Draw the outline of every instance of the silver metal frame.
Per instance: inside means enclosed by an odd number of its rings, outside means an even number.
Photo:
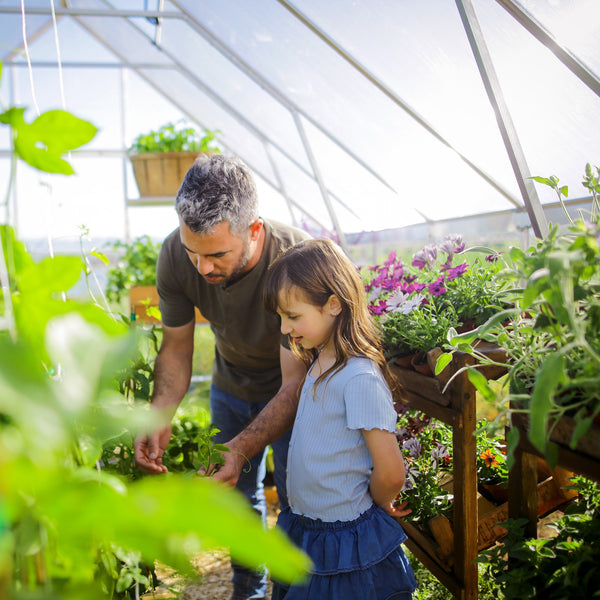
[[[345,239],[336,215],[335,202],[351,210],[327,188],[303,125],[303,121],[312,125],[385,186],[395,191],[380,173],[338,139],[323,123],[319,123],[268,81],[222,40],[215,36],[174,0],[171,4],[180,11],[163,11],[164,1],[159,0],[159,10],[117,10],[105,2],[106,9],[86,9],[66,6],[54,8],[57,18],[71,16],[96,39],[119,57],[123,65],[90,63],[62,63],[63,67],[73,66],[90,68],[129,67],[152,86],[152,81],[143,73],[144,69],[176,69],[262,142],[275,175],[276,182],[268,175],[254,169],[262,179],[280,193],[287,203],[293,222],[296,221],[295,211],[306,214],[314,221],[301,205],[288,195],[271,150],[275,148],[318,185],[324,202],[341,244],[345,246]],[[160,24],[162,19],[182,19],[226,58],[291,113],[311,168],[311,173],[272,139],[242,115],[208,85],[188,70],[171,55],[162,49],[171,64],[145,64],[131,63],[85,25],[86,17],[114,17],[124,19],[134,17],[157,18],[153,42],[160,47]],[[455,0],[487,93],[497,118],[500,130],[533,230],[538,237],[543,237],[547,231],[547,222],[530,175],[526,160],[508,110],[480,27],[471,0]],[[498,182],[445,139],[418,111],[394,92],[334,39],[296,8],[290,0],[276,0],[285,9],[332,49],[358,72],[440,142],[453,151],[474,171],[518,209],[524,206]],[[561,46],[547,30],[515,0],[495,0],[531,34],[554,53],[556,57],[596,94],[600,97],[600,79],[579,59],[567,49]],[[52,16],[51,9],[43,7],[27,7],[27,14]],[[0,6],[0,14],[21,14],[20,6]],[[42,34],[51,24],[50,20],[30,34],[30,40]],[[187,114],[172,95],[156,89],[185,114]],[[15,51],[5,56],[5,65],[22,66],[14,61]],[[414,208],[426,222],[435,223],[415,206]],[[126,194],[126,159],[123,147],[124,175],[124,189]],[[125,82],[122,77],[122,95],[126,94]],[[131,26],[148,37],[146,33],[130,22]],[[121,115],[123,131],[126,117],[122,111]],[[36,66],[56,66],[48,63],[37,63]]]

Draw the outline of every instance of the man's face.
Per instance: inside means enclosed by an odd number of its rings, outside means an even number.
[[[246,233],[239,237],[231,233],[229,222],[225,221],[217,225],[211,234],[201,234],[192,232],[190,228],[180,220],[180,238],[189,258],[196,268],[199,274],[203,276],[207,283],[224,285],[234,280],[241,274],[251,269],[259,258],[255,256],[257,249],[257,244],[256,240],[259,234],[256,230],[262,230],[262,223],[257,219],[248,229]]]

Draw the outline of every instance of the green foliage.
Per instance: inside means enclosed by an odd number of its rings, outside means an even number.
[[[451,511],[453,495],[443,485],[452,478],[448,476],[452,471],[452,431],[450,427],[411,408],[399,415],[396,433],[404,459],[406,470],[406,481],[399,499],[407,502],[407,508],[411,509],[410,519],[418,521],[425,525],[433,517],[442,514],[448,515]]]
[[[411,264],[405,264],[393,251],[383,264],[371,267],[364,276],[370,311],[380,323],[383,334],[383,343],[388,358],[424,352],[444,345],[449,330],[461,327],[472,328],[503,308],[495,275],[499,269],[498,254],[488,248],[474,247],[466,250],[460,236],[450,235],[439,245],[429,244],[415,254]],[[482,252],[486,254],[486,260],[474,255]],[[462,262],[452,267],[454,259]]]
[[[149,235],[142,235],[129,244],[117,240],[111,247],[112,251],[122,253],[116,265],[109,270],[107,279],[106,296],[109,301],[119,302],[125,298],[133,285],[156,285],[156,265],[161,244],[154,243]]]
[[[199,131],[188,125],[183,120],[176,123],[168,123],[148,133],[137,135],[128,152],[137,154],[148,153],[175,152],[220,153],[216,141],[217,130],[203,130]]]
[[[505,257],[506,267],[496,274],[498,280],[505,285],[504,300],[515,307],[495,315],[468,335],[457,335],[455,331],[449,331],[449,349],[473,353],[481,364],[494,364],[487,356],[480,354],[472,344],[479,337],[505,348],[509,373],[504,383],[508,391],[503,396],[502,412],[517,411],[526,414],[529,419],[528,437],[532,443],[553,464],[555,449],[549,440],[554,426],[564,416],[571,416],[576,424],[570,444],[574,448],[581,436],[589,430],[595,416],[600,413],[600,397],[598,393],[600,365],[600,212],[598,208],[598,169],[587,164],[583,183],[590,190],[592,197],[590,220],[572,219],[567,233],[561,233],[557,226],[551,226],[548,236],[526,251],[513,247]],[[472,375],[471,380],[483,396],[492,400],[496,397],[483,378]],[[536,179],[554,187],[561,198],[568,190],[559,186],[557,177]]]
[[[267,531],[239,493],[210,479],[175,473],[132,481],[104,471],[99,460],[107,444],[158,427],[146,401],[136,400],[136,389],[126,399],[119,389],[121,377],[139,350],[139,331],[92,303],[76,303],[67,294],[82,273],[82,261],[71,257],[54,257],[35,262],[8,226],[1,226],[0,235],[4,328],[0,330],[0,541],[0,593],[10,580],[10,598],[117,598],[129,585],[145,584],[147,574],[137,561],[150,564],[157,559],[185,573],[192,572],[190,557],[208,546],[229,546],[234,559],[252,568],[266,563],[275,577],[287,582],[301,576],[310,568],[309,560],[278,531]],[[13,138],[21,137],[12,158],[21,156],[39,169],[68,171],[59,156],[87,137],[77,133],[73,119],[51,114],[26,128],[20,110],[8,109],[0,120],[13,126]]]
[[[418,352],[426,352],[440,345],[445,341],[448,330],[452,327],[458,327],[460,323],[458,316],[453,307],[439,308],[434,304],[425,304],[407,313],[399,312],[393,312],[387,315],[382,325],[383,337],[383,343],[386,350],[386,356],[390,357],[406,355]]]
[[[502,598],[546,598],[550,600],[566,600],[597,597],[600,589],[600,486],[582,478],[576,478],[572,487],[580,491],[579,500],[567,507],[563,516],[553,524],[557,536],[549,539],[533,539],[524,537],[525,520],[510,520],[500,525],[507,529],[507,535],[503,543],[481,553],[477,560],[484,565],[487,577],[497,582],[500,588]]]
[[[488,432],[487,420],[483,420],[478,423],[478,428],[476,432],[477,475],[479,483],[494,484],[501,484],[506,485],[508,481],[508,468],[506,454],[506,442],[503,436]]]

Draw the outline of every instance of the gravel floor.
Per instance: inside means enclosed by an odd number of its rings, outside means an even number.
[[[232,589],[231,578],[232,574],[228,552],[224,550],[212,550],[203,553],[194,559],[193,563],[199,574],[199,580],[195,582],[185,581],[175,572],[170,569],[156,565],[157,574],[163,585],[154,591],[143,595],[142,599],[146,600],[154,598],[159,599],[200,600],[230,600]],[[267,493],[268,505],[267,523],[269,527],[275,526],[277,515],[277,503],[276,496]],[[270,598],[271,590],[271,583],[269,582],[267,598]]]

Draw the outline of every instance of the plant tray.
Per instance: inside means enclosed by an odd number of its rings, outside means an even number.
[[[166,153],[145,153],[130,156],[136,182],[141,196],[168,196],[175,197],[187,171],[192,165],[199,153],[191,152],[168,152]]]

